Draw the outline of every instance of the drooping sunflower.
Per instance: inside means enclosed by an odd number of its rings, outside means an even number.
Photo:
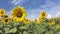
[[[2,21],[3,24],[9,24],[10,22],[10,18],[4,18]]]
[[[54,20],[50,22],[49,23],[50,27],[51,26],[55,25],[55,21]]]
[[[44,21],[47,16],[47,13],[45,11],[41,11],[39,19],[40,18],[43,19]]]
[[[24,24],[30,24],[31,20],[27,19],[25,19],[24,22]]]
[[[14,8],[13,7],[12,13],[12,17],[14,20],[19,22],[24,20],[26,16],[26,11],[23,7],[19,6]]]
[[[0,17],[4,16],[6,14],[4,9],[0,9]]]

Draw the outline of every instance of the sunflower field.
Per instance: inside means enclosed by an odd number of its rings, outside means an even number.
[[[45,11],[41,11],[39,16],[40,17],[34,20],[31,20],[25,17],[27,16],[26,11],[24,8],[25,7],[19,6],[16,7],[14,7],[11,12],[11,16],[12,15],[10,18],[7,14],[6,16],[6,11],[4,9],[0,9],[0,34],[60,34],[60,17],[56,18],[54,18],[48,19],[47,16],[48,15]]]

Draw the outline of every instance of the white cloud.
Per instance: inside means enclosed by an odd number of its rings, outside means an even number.
[[[47,7],[52,7],[56,5],[52,0],[46,0],[45,2],[46,4],[40,7],[46,8]]]
[[[30,18],[32,20],[36,19],[36,15],[31,15]]]
[[[52,18],[52,15],[50,14],[48,14],[47,18]]]
[[[12,3],[15,3],[16,1],[17,0],[13,0]]]
[[[52,7],[49,12],[51,13],[53,17],[59,17],[60,13],[60,5],[55,5],[57,6]]]
[[[47,13],[51,15],[53,19],[54,18],[59,17],[60,13],[60,4],[55,3],[51,0],[46,0],[46,2],[45,0],[46,4],[40,7],[44,8],[46,8],[44,9],[48,12]]]
[[[37,19],[40,13],[40,10],[42,9],[38,8],[34,8],[36,9],[31,9],[27,10],[27,18],[32,19],[30,20]]]
[[[22,2],[25,2],[25,0],[12,0],[12,2],[11,3],[15,5],[22,4]]]
[[[60,17],[60,12],[57,12],[57,15],[55,16]]]
[[[47,0],[45,1],[46,3],[46,7],[54,7],[52,6],[57,5],[51,0]]]
[[[21,6],[21,4],[26,2],[27,1],[28,2],[30,0],[12,0],[11,3],[15,5],[16,5],[20,4]]]
[[[19,4],[19,2],[15,2],[15,5]]]
[[[11,17],[11,12],[9,11],[7,11],[6,14],[7,15],[10,17]]]

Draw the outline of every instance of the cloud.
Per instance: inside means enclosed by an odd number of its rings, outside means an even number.
[[[46,0],[45,3],[46,4],[40,7],[46,8],[49,7],[52,7],[56,5],[52,0]]]
[[[57,6],[52,7],[50,11],[53,12],[54,16],[55,17],[59,17],[60,13],[60,5],[55,5]]]
[[[52,15],[50,14],[48,14],[47,18],[52,18]]]
[[[60,12],[57,12],[57,15],[55,16],[60,17]]]
[[[12,0],[11,3],[15,5],[22,4],[22,2],[25,2],[25,0]]]
[[[30,20],[34,19],[37,19],[39,17],[40,11],[42,9],[38,8],[34,8],[36,9],[28,9],[27,12],[27,18],[32,19]]]
[[[29,19],[32,20],[36,19],[36,15],[31,15]]]
[[[15,5],[20,5],[26,2],[27,1],[28,2],[30,0],[12,0],[11,3]]]
[[[16,1],[17,0],[13,0],[12,3],[15,3]]]
[[[51,14],[48,16],[53,16],[51,17],[53,18],[59,17],[60,13],[60,4],[55,3],[57,2],[57,0],[54,4],[54,1],[50,0],[46,0],[45,2],[46,4],[42,6],[40,6],[46,10],[48,14]],[[49,18],[50,18],[50,17],[49,17]]]
[[[6,14],[7,15],[10,17],[11,17],[11,12],[9,11],[7,11]]]

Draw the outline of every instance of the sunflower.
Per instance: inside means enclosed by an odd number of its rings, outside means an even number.
[[[55,21],[54,20],[50,22],[49,23],[50,27],[51,26],[55,25]]]
[[[57,25],[56,28],[59,29],[60,29],[60,25]]]
[[[8,15],[3,15],[5,16],[1,16],[4,18],[8,18]]]
[[[5,15],[6,14],[4,9],[0,9],[0,15],[1,17]]]
[[[41,24],[42,22],[42,18],[41,20],[40,18],[36,20],[36,24]]]
[[[23,7],[19,6],[14,8],[13,7],[12,13],[12,17],[14,20],[19,22],[24,20],[26,16],[26,11]]]
[[[39,19],[40,18],[43,19],[44,21],[47,16],[47,13],[45,11],[41,11]]]
[[[36,19],[34,20],[32,21],[35,22],[38,20]]]
[[[30,24],[31,21],[29,19],[25,19],[24,22],[24,24]]]
[[[9,18],[4,18],[2,22],[4,23],[2,24],[9,24],[10,20]]]

